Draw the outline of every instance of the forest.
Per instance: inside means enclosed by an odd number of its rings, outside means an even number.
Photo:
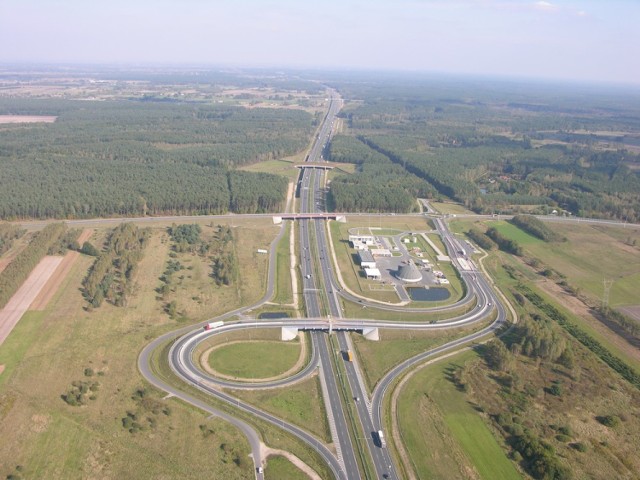
[[[358,138],[344,135],[337,135],[332,141],[329,147],[328,157],[331,161],[353,163],[357,164],[357,173],[353,175],[342,175],[335,178],[332,182],[328,197],[328,207],[335,211],[362,212],[390,212],[405,213],[410,212],[417,208],[415,198],[430,197],[436,193],[433,186],[414,174],[410,173],[399,165],[395,165],[387,156],[373,149]]]
[[[64,100],[1,98],[0,109],[1,114],[57,115],[57,122],[47,124],[4,124],[0,126],[0,218],[77,218],[103,216],[174,214],[216,214],[228,212],[251,213],[279,210],[286,194],[286,181],[273,175],[234,171],[235,167],[294,154],[306,146],[318,120],[305,111],[292,109],[249,108],[199,103],[164,103],[118,100],[98,102]]]
[[[384,157],[429,184],[428,194],[439,199],[448,198],[459,202],[478,213],[527,213],[548,214],[555,210],[560,214],[617,219],[635,222],[640,220],[640,155],[637,146],[640,139],[640,95],[636,92],[593,87],[513,83],[457,80],[447,83],[443,79],[407,76],[364,81],[359,78],[342,79],[331,84],[349,100],[340,114],[347,128],[343,133],[353,141],[340,140],[330,157],[334,161],[351,162],[362,166],[377,162]],[[377,156],[364,149],[362,143],[377,152]]]

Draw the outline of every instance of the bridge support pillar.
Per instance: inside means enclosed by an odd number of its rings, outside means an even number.
[[[364,328],[363,331],[363,335],[367,340],[374,341],[379,341],[379,332],[378,328]]]
[[[281,340],[283,341],[287,341],[295,339],[298,335],[298,330],[297,328],[287,327],[282,327],[281,332]]]
[[[273,219],[273,223],[277,225],[282,223],[282,221],[283,221],[281,216],[274,216]]]

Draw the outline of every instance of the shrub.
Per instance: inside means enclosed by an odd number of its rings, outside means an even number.
[[[601,424],[611,428],[615,428],[619,426],[621,422],[621,420],[619,416],[615,415],[607,415],[605,416],[600,416],[596,417],[596,420],[601,423]]]

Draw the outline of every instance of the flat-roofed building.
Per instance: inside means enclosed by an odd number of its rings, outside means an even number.
[[[370,251],[374,258],[375,257],[391,257],[392,255],[391,251],[387,249],[371,249]]]
[[[365,274],[367,279],[374,280],[381,280],[381,273],[379,269],[377,268],[365,268]]]
[[[375,240],[374,236],[370,235],[349,235],[349,241],[353,246],[357,243],[365,245],[370,246],[375,244]]]
[[[369,250],[360,250],[358,253],[359,261],[362,268],[376,268],[376,264],[375,260],[373,256]]]

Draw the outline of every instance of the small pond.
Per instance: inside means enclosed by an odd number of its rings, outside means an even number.
[[[408,287],[406,289],[410,296],[412,300],[417,301],[440,301],[448,299],[450,297],[450,293],[448,289],[439,287],[427,289],[423,287]]]
[[[274,319],[289,318],[289,314],[284,312],[264,312],[260,314],[259,315],[258,319]]]

